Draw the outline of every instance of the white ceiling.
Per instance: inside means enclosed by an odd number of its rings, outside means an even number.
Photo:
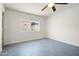
[[[25,12],[37,15],[44,16],[48,16],[54,13],[51,8],[48,8],[43,11],[40,10],[44,7],[44,6],[48,4],[49,3],[5,3],[4,6],[8,8],[15,9],[19,11]],[[65,5],[55,5],[57,10],[61,10],[64,9]]]

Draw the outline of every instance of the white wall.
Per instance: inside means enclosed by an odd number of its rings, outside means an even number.
[[[4,19],[4,41],[3,39],[4,45],[5,45],[14,43],[19,42],[31,40],[35,39],[44,38],[46,35],[45,26],[46,28],[45,23],[45,17],[42,17],[30,14],[24,13],[14,10],[10,9],[6,9]],[[39,19],[40,21],[40,31],[38,32],[22,32],[21,25],[22,20],[25,20],[23,19],[29,20],[29,19],[38,21]]]
[[[57,40],[63,42],[77,46],[79,46],[79,4],[72,4],[74,5],[66,6],[66,8],[59,12],[60,11],[58,11],[54,13],[52,13],[54,14],[50,16],[47,20],[47,26],[48,34],[47,32],[48,38],[49,38]]]
[[[4,45],[15,43],[18,42],[26,41],[34,39],[38,39],[41,38],[46,37],[47,34],[47,37],[53,39],[63,42],[77,46],[79,46],[79,4],[75,4],[73,5],[66,6],[66,8],[61,11],[57,11],[54,13],[52,14],[54,15],[49,16],[47,20],[45,19],[47,18],[38,16],[25,13],[24,13],[17,11],[9,9],[6,9],[4,20],[4,41],[3,39]],[[20,32],[22,31],[21,29],[21,25],[20,27],[21,23],[21,20],[25,20],[24,19],[28,20],[30,19],[39,20],[41,21],[41,25],[40,28],[41,26],[41,31],[39,32]],[[47,29],[46,28],[47,25]],[[47,30],[47,32],[45,31]]]

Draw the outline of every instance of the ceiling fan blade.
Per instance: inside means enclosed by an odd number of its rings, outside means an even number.
[[[52,8],[53,11],[56,11],[56,9],[54,5]]]
[[[48,6],[47,4],[41,11],[45,10]]]
[[[57,4],[61,4],[65,5],[69,3],[54,3]]]

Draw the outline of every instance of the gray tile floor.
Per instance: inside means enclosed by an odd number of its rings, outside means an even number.
[[[29,41],[24,42],[15,44],[13,44],[5,46],[4,47],[3,51],[0,55],[3,56],[79,56],[79,47],[74,46],[70,45],[64,43],[49,39],[45,38],[42,39]]]

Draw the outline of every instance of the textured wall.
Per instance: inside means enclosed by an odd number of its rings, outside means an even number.
[[[47,24],[48,36],[50,38],[60,41],[70,44],[74,45],[79,46],[79,4],[71,4],[73,5],[65,6],[66,8],[61,11],[56,11],[58,12],[52,13],[54,14],[50,16],[47,20]]]
[[[45,25],[46,21],[45,23],[45,17],[42,17],[30,14],[26,13],[22,13],[22,12],[10,9],[6,9],[6,11],[4,17],[4,41],[3,39],[4,45],[9,44],[15,43],[18,42],[26,41],[34,39],[42,38],[45,37],[46,33],[45,28],[46,26]],[[21,29],[21,24],[22,20],[29,20],[29,19],[33,20],[40,21],[40,31],[38,32],[23,32],[22,27]]]

